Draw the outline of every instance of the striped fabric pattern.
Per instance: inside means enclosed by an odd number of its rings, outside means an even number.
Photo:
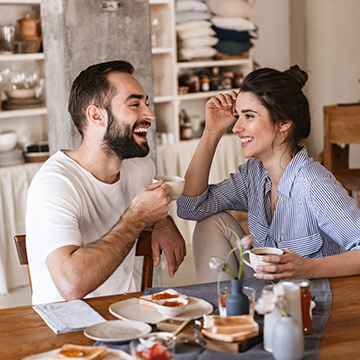
[[[196,197],[190,197],[182,196],[177,202],[177,210],[179,217],[190,220],[201,220],[215,213],[226,210],[234,210],[248,212],[248,226],[254,242],[254,247],[267,246],[281,248],[288,248],[302,256],[310,258],[327,256],[341,253],[347,250],[360,249],[360,209],[355,201],[329,171],[319,163],[310,158],[306,148],[302,148],[292,159],[282,177],[277,189],[279,200],[272,222],[270,212],[270,198],[271,182],[267,172],[259,160],[252,158],[238,168],[236,173],[230,174],[229,178],[220,183],[211,185],[200,195]]]

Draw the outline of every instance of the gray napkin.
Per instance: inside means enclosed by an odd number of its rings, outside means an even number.
[[[42,318],[49,327],[57,334],[85,330],[83,329],[95,324],[107,321],[107,320],[85,302],[81,300],[73,300],[73,301],[54,303],[33,305],[33,308]]]

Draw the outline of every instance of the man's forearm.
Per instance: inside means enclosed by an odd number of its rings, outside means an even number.
[[[140,232],[144,229],[145,225],[140,216],[134,212],[128,209],[123,215],[118,223],[107,233],[100,239],[84,247],[77,247],[74,249],[67,247],[56,250],[57,254],[50,254],[46,262],[52,275],[54,281],[59,291],[64,298],[68,300],[82,298],[97,288],[108,279],[111,275],[124,260],[132,248]],[[70,248],[71,252],[66,252],[66,248]]]

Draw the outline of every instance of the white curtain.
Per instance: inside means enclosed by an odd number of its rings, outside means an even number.
[[[0,168],[0,294],[6,294],[12,288],[29,284],[26,267],[20,266],[13,238],[15,234],[25,234],[25,211],[27,194],[28,188],[33,177],[43,163],[27,163],[23,165],[6,167]]]
[[[185,141],[172,145],[163,145],[157,146],[156,152],[157,170],[158,175],[169,175],[184,176],[189,163],[194,153],[198,143],[199,139]],[[238,166],[246,161],[242,154],[241,143],[236,135],[231,134],[223,136],[218,146],[211,169],[209,183],[216,183],[221,181],[228,177],[231,172],[236,172]],[[191,243],[193,230],[195,223],[192,221],[181,220],[176,213],[176,202],[170,203],[170,214],[187,242]]]

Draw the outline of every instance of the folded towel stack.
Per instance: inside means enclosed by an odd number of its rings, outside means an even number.
[[[216,35],[219,40],[215,47],[219,53],[229,55],[241,55],[249,51],[253,44],[251,41],[252,38],[256,38],[257,29],[254,23],[249,20],[255,15],[255,10],[252,4],[245,0],[208,0],[206,3],[209,9],[215,15],[211,18],[212,28],[216,33]]]
[[[215,31],[211,28],[212,24],[209,20],[212,15],[205,2],[198,0],[177,0],[176,5],[176,28],[178,43],[178,57],[180,61],[190,61],[199,58],[211,58],[218,53],[213,47],[218,42]]]

